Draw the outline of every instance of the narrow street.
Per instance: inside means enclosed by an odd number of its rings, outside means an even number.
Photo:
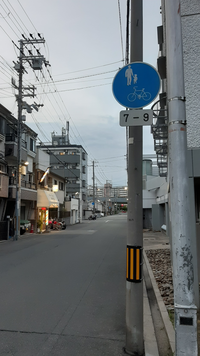
[[[1,282],[0,297],[0,356],[59,356],[64,355],[71,356],[82,355],[92,356],[123,355],[123,348],[125,344],[125,280],[126,214],[114,216],[105,217],[94,221],[86,221],[79,225],[68,226],[66,230],[42,235],[24,235],[17,241],[7,241],[0,244],[0,278]]]

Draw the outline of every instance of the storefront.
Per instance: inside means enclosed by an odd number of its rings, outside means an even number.
[[[46,230],[49,222],[49,212],[51,208],[55,211],[53,212],[57,211],[57,217],[58,215],[58,210],[59,202],[54,192],[49,191],[41,189],[37,191],[37,204],[38,216],[37,225],[38,231],[42,232]]]

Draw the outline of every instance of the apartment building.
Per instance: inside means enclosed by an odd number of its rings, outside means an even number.
[[[16,197],[16,183],[17,160],[17,151],[18,147],[17,142],[17,120],[8,109],[1,105],[0,106],[0,183],[1,187],[0,192],[0,221],[5,221],[8,216],[10,216],[11,224],[14,224]],[[36,183],[34,169],[34,162],[36,154],[36,144],[37,134],[24,123],[23,125],[21,145],[21,208],[20,217],[22,225],[26,221],[34,222],[36,218],[35,214],[37,197]]]
[[[54,133],[52,133],[52,144],[40,144],[39,149],[49,154],[50,158],[50,174],[58,177],[58,179],[53,178],[55,184],[55,180],[58,186],[58,190],[63,192],[63,203],[65,208],[69,211],[74,211],[74,215],[72,220],[76,222],[81,222],[84,216],[87,209],[87,153],[84,148],[80,145],[74,145],[69,143],[69,136],[65,129],[62,130],[62,135],[57,135]],[[71,199],[77,199],[78,203],[78,212],[76,209],[72,209],[72,204],[74,208],[75,201]],[[50,181],[50,175],[49,178]]]

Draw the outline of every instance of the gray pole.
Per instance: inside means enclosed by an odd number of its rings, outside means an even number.
[[[20,236],[20,219],[21,199],[21,129],[22,109],[22,83],[23,67],[22,63],[23,47],[23,42],[24,41],[20,40],[20,45],[19,66],[19,78],[18,95],[17,99],[18,103],[18,124],[17,128],[18,144],[17,164],[16,185],[16,229],[15,233],[14,240],[18,240]]]
[[[175,302],[175,326],[176,356],[198,355],[197,340],[197,309],[195,303],[194,278],[194,257],[192,251],[192,246],[191,225],[193,220],[190,216],[190,204],[188,174],[187,153],[186,119],[185,100],[184,75],[181,21],[180,0],[165,0],[166,18],[167,63],[168,108],[169,118],[169,169],[171,209],[172,248],[173,262],[174,304]]]
[[[95,215],[95,179],[94,164],[94,160],[93,163],[93,205],[94,203],[93,208],[93,212]]]
[[[133,126],[129,128],[129,141],[128,170],[128,222],[127,245],[127,271],[126,294],[126,352],[131,355],[144,355],[143,326],[143,293],[142,270],[143,227],[143,216],[142,193],[142,126]],[[130,62],[143,61],[143,0],[131,0],[131,45]]]

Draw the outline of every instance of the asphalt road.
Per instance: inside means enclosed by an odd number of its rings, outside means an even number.
[[[126,215],[120,215],[101,218],[94,221],[85,221],[82,225],[68,226],[66,230],[42,235],[24,235],[17,241],[11,241],[0,243],[0,356],[60,356],[64,355],[71,356],[81,355],[86,356],[120,356],[124,354],[122,349],[125,345],[125,299]]]

